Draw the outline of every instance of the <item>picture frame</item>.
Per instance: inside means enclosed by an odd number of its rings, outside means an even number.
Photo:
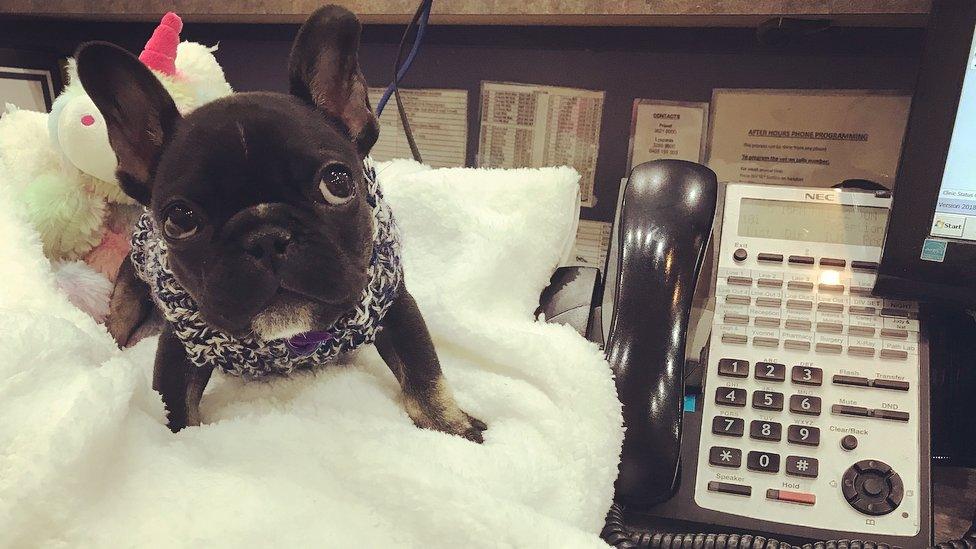
[[[21,109],[49,112],[54,100],[64,87],[61,65],[64,58],[54,53],[48,52],[0,48],[0,113],[4,112],[6,104],[12,104]]]

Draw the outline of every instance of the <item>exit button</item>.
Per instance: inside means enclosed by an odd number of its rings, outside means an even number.
[[[931,235],[939,236],[962,237],[966,221],[966,217],[952,214],[936,213],[931,230]]]

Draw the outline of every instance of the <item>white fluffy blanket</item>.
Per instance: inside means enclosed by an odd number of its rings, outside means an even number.
[[[271,383],[247,383],[216,375],[202,402],[203,425],[172,434],[164,427],[162,403],[150,387],[155,337],[124,352],[116,349],[106,332],[60,296],[36,238],[0,189],[0,504],[0,546],[19,547],[600,547],[598,533],[611,498],[622,434],[620,410],[608,366],[599,350],[567,327],[535,322],[531,314],[571,229],[577,174],[569,169],[494,171],[462,169],[434,170],[403,162],[381,167],[380,176],[404,234],[406,281],[428,321],[446,376],[463,408],[489,424],[483,445],[414,427],[400,404],[397,383],[371,346],[342,364]]]

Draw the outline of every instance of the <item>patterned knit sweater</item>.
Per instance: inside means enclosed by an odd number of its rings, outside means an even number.
[[[367,185],[367,201],[373,213],[373,251],[368,270],[368,282],[357,305],[342,315],[329,329],[310,338],[295,337],[291,340],[279,339],[266,342],[251,336],[237,338],[207,324],[202,318],[197,304],[175,278],[168,265],[166,242],[159,234],[148,210],[140,217],[133,234],[131,258],[138,276],[150,286],[152,298],[183,344],[190,362],[198,366],[211,365],[229,374],[251,379],[274,374],[285,375],[298,368],[307,368],[333,360],[339,355],[374,341],[380,324],[402,285],[403,273],[400,256],[399,232],[389,207],[383,198],[372,163],[367,159],[365,170]],[[296,338],[304,340],[295,345]]]

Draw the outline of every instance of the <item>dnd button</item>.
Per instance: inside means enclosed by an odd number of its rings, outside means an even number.
[[[789,443],[811,446],[819,446],[820,438],[820,429],[816,427],[797,425],[791,425],[788,429],[788,434],[787,439]]]
[[[776,422],[772,422],[753,420],[750,424],[750,438],[758,440],[775,441],[781,440],[782,430],[782,425]]]
[[[875,460],[864,460],[858,462],[846,470],[842,478],[842,492],[846,500],[853,508],[862,513],[873,516],[885,515],[896,509],[900,504],[904,496],[904,486],[900,476],[885,463]]]
[[[814,458],[799,456],[788,456],[786,459],[786,474],[789,475],[815,479],[818,475],[818,460]]]
[[[710,481],[707,485],[707,489],[710,491],[745,496],[751,496],[751,486],[735,484],[714,481]]]
[[[767,381],[785,381],[785,376],[786,367],[784,364],[768,362],[757,362],[755,366],[755,379]]]
[[[822,402],[820,397],[813,396],[797,395],[799,394],[790,396],[790,412],[807,415],[811,415],[815,416],[820,415]]]
[[[739,388],[720,387],[716,389],[715,403],[719,405],[740,407],[744,407],[746,404],[746,390]]]
[[[872,412],[872,416],[879,419],[891,420],[903,422],[909,421],[910,417],[909,413],[907,412],[879,409],[874,409]]]
[[[791,379],[793,383],[804,385],[818,386],[822,385],[823,373],[822,369],[814,367],[804,366],[794,366],[792,369]]]
[[[722,416],[715,416],[712,422],[712,434],[723,436],[738,437],[743,436],[744,430],[744,420],[741,418],[733,418]]]
[[[766,391],[753,391],[752,407],[756,409],[766,410],[781,411],[783,410],[784,400],[784,396],[782,393]]]
[[[719,360],[718,367],[718,374],[721,376],[735,377],[744,378],[748,376],[750,363],[749,361],[737,359],[723,358]]]
[[[753,471],[775,473],[779,471],[780,461],[780,456],[774,453],[754,451],[749,451],[747,458],[747,468]]]
[[[715,446],[710,449],[709,456],[709,463],[715,466],[737,468],[741,466],[741,450],[733,448]]]

